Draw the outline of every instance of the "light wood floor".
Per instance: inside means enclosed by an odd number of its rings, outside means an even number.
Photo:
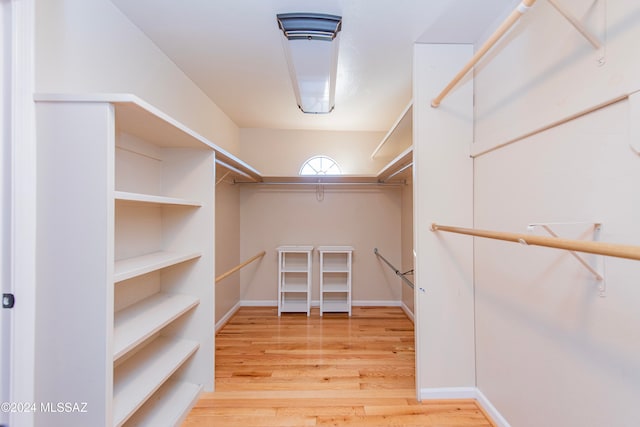
[[[216,336],[216,393],[204,393],[184,423],[182,427],[227,426],[407,426],[488,427],[493,426],[473,400],[421,403],[415,400],[414,370],[414,339],[413,324],[399,307],[354,307],[351,319],[345,314],[327,314],[323,317],[314,309],[311,315],[288,313],[278,317],[276,308],[245,307],[240,309]]]

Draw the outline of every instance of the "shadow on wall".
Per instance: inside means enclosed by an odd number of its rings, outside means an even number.
[[[515,102],[522,99],[522,95],[532,91],[555,75],[566,69],[581,58],[593,54],[594,48],[585,40],[580,40],[585,42],[571,54],[564,57],[561,61],[554,63],[549,67],[541,72],[534,78],[524,82],[516,89],[502,99],[498,99],[493,102],[491,108],[483,109],[481,113],[477,112],[476,120],[480,121],[489,116],[508,107]],[[516,26],[507,34],[488,52],[480,63],[475,68],[475,74],[482,73],[483,69],[508,46],[511,42],[519,37],[526,29],[524,26]],[[631,13],[625,15],[625,19],[619,22],[614,26],[607,26],[605,46],[607,42],[637,27],[640,20],[640,6]],[[542,6],[539,3],[537,7]]]
[[[493,313],[501,315],[501,322],[515,322],[525,329],[537,333],[538,336],[555,341],[559,346],[569,351],[574,358],[584,360],[593,366],[594,371],[606,370],[610,373],[640,392],[640,359],[621,356],[608,346],[603,343],[598,343],[589,337],[587,329],[577,330],[571,330],[563,328],[559,324],[543,318],[522,306],[517,306],[497,294],[483,290],[476,286],[475,296],[477,301],[482,301],[491,307]],[[596,284],[590,288],[594,292],[586,292],[583,306],[585,313],[589,312],[587,304],[599,298]]]

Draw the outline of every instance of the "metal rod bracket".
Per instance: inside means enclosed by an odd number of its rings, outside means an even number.
[[[378,248],[374,248],[374,254],[377,256],[382,260],[393,270],[395,274],[403,280],[410,288],[414,289],[414,284],[410,280],[405,277],[405,274],[408,274],[409,272],[413,273],[413,269],[405,273],[400,272],[397,268],[390,263],[386,258],[379,253]]]

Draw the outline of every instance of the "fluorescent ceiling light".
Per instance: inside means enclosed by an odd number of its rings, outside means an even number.
[[[313,113],[318,114],[331,112],[335,105],[335,92],[339,35],[341,28],[341,16],[312,13],[288,13],[277,15],[278,24],[283,33],[283,44],[298,106],[305,113]]]

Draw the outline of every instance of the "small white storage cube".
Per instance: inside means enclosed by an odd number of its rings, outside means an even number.
[[[284,312],[306,312],[307,316],[310,316],[311,296],[311,279],[312,257],[313,246],[281,246],[277,248],[278,252],[279,279],[278,288],[278,315]]]
[[[320,315],[326,312],[347,312],[351,317],[351,298],[352,276],[352,259],[353,247],[349,246],[320,246],[318,248],[320,259]]]

